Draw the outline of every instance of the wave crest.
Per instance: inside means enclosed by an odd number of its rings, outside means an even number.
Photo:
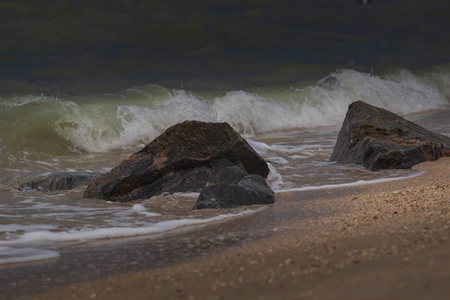
[[[227,122],[245,137],[251,137],[264,132],[333,125],[339,125],[343,120],[349,104],[357,100],[362,100],[370,104],[381,107],[402,115],[441,108],[449,105],[448,98],[450,94],[450,68],[440,68],[419,75],[407,70],[395,70],[383,77],[351,70],[338,70],[313,85],[306,86],[268,87],[246,91],[227,91],[220,95],[216,92],[209,94],[205,92],[171,91],[155,85],[132,88],[120,93],[95,96],[81,96],[69,99],[58,99],[54,97],[17,97],[9,99],[0,99],[0,127],[2,131],[0,138],[0,149],[3,159],[9,155],[18,156],[22,153],[39,152],[46,153],[87,152],[91,153],[136,148],[153,140],[167,128],[177,123],[187,120],[197,120],[211,122]]]

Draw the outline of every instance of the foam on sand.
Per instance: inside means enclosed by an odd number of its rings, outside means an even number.
[[[127,237],[152,234],[165,232],[185,227],[220,221],[241,216],[258,211],[263,208],[257,209],[250,209],[237,213],[222,214],[217,216],[204,219],[186,219],[162,221],[149,226],[139,227],[120,227],[104,228],[89,230],[71,230],[60,232],[52,232],[47,230],[43,230],[26,233],[14,240],[6,240],[0,241],[0,264],[20,263],[55,258],[61,256],[57,251],[27,247],[20,247],[23,245],[34,245],[67,242],[84,242],[102,239]],[[141,210],[139,204],[134,209]]]
[[[35,261],[52,259],[61,257],[58,252],[50,250],[46,250],[35,248],[16,248],[10,247],[0,246],[0,265],[7,264],[17,263],[21,263]]]
[[[371,180],[359,180],[355,182],[338,184],[323,185],[317,186],[307,186],[296,188],[284,189],[274,191],[277,193],[295,192],[315,190],[335,188],[348,187],[360,186],[364,185],[381,183],[386,182],[401,180],[412,178],[422,175],[426,172],[424,171],[418,171],[408,176],[389,178],[383,178]]]

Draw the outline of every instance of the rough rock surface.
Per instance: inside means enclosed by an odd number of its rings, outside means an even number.
[[[263,204],[270,204],[275,202],[274,193],[267,184],[264,178],[255,174],[248,175],[241,168],[234,166],[236,167],[229,167],[222,170],[209,182],[201,193],[193,209],[216,208],[227,208],[246,205]]]
[[[161,135],[137,153],[131,155],[112,170],[91,183],[85,191],[84,198],[98,198],[112,201],[125,202],[140,198],[148,198],[163,193],[169,193],[193,191],[200,191],[222,168],[236,165],[241,167],[250,174],[258,174],[265,178],[269,172],[267,164],[228,123],[208,123],[196,121],[186,121],[169,128]]]
[[[350,105],[331,157],[331,161],[336,161],[340,163],[361,165],[371,170],[392,169],[406,169],[424,161],[433,161],[443,156],[450,156],[450,138],[442,135],[431,132],[389,111],[369,105],[361,101],[357,101]]]
[[[99,175],[79,173],[63,172],[34,172],[29,174],[17,176],[6,180],[1,183],[2,185],[6,185],[19,190],[25,191],[30,189],[48,192],[62,190],[68,190],[87,185],[90,181],[99,176]]]

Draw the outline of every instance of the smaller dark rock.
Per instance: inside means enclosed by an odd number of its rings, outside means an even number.
[[[234,166],[230,167],[226,167],[222,169],[218,172],[216,176],[211,179],[210,183],[217,183],[234,181],[238,181],[245,177],[248,174],[243,169],[237,166]]]
[[[258,194],[265,195],[263,194],[269,195],[273,198],[274,193],[267,184],[265,179],[258,175],[254,174],[250,174],[246,176],[240,181],[239,182],[239,186],[249,190],[251,190]],[[265,202],[261,204],[269,204]],[[272,203],[274,202],[270,202],[268,203]]]
[[[215,198],[211,198],[209,199],[204,199],[200,202],[197,202],[193,209],[205,209],[209,208],[211,209],[220,208],[219,204]]]
[[[193,209],[216,208],[228,208],[246,205],[263,204],[271,204],[275,202],[274,193],[267,184],[264,178],[259,175],[253,174],[246,175],[244,171],[238,167],[234,166],[232,167],[224,168],[208,183],[201,193]]]

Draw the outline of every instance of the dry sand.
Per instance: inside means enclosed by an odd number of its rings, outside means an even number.
[[[352,194],[329,190],[336,195],[304,204],[299,198],[302,193],[286,193],[277,195],[276,206],[294,211],[302,205],[308,205],[310,210],[329,211],[329,216],[295,220],[280,221],[278,227],[273,228],[273,235],[216,253],[164,268],[117,276],[63,287],[40,294],[34,299],[291,299],[449,299],[450,291],[450,215],[450,158],[443,158],[435,162],[425,162],[414,168],[427,171],[424,175],[409,179],[365,186],[361,188],[349,189]]]

